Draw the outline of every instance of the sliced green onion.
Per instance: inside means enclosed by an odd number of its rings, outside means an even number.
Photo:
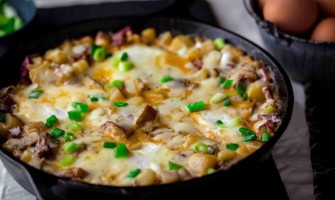
[[[246,85],[240,82],[239,81],[236,85],[236,90],[238,94],[239,94],[242,98],[245,93],[247,88],[247,86]]]
[[[214,41],[214,45],[216,49],[216,50],[220,50],[224,47],[225,43],[225,41],[221,38],[216,38]]]
[[[93,59],[98,62],[99,62],[105,59],[108,52],[107,51],[107,50],[102,47],[98,47],[97,50],[96,48],[93,54]]]
[[[224,100],[223,104],[225,105],[223,106],[230,106],[231,105],[231,101],[229,99],[225,99],[227,100]]]
[[[6,118],[6,117],[5,113],[1,112],[0,113],[0,122],[5,122]]]
[[[127,61],[128,57],[128,56],[127,52],[126,52],[122,53],[122,54],[120,58],[121,61]]]
[[[117,107],[124,107],[128,106],[128,103],[126,102],[114,102],[113,105]]]
[[[230,150],[234,151],[238,149],[239,145],[235,143],[228,143],[227,145],[226,143],[226,148]]]
[[[220,93],[216,93],[210,100],[211,103],[219,103],[223,101],[227,96],[226,94]]]
[[[123,82],[120,80],[116,80],[112,82],[107,85],[107,89],[110,89],[115,87],[118,88],[122,88],[123,86]]]
[[[245,136],[244,141],[245,142],[247,142],[252,141],[256,139],[256,134],[252,134]]]
[[[95,96],[91,96],[90,99],[92,102],[96,102],[100,99],[99,98]]]
[[[64,135],[64,141],[68,142],[74,140],[76,138],[75,135],[74,135],[70,132],[66,132]]]
[[[78,144],[74,142],[67,142],[69,143],[65,143],[64,147],[63,145],[63,150],[67,152],[68,153],[73,153],[78,150],[80,149],[80,144]]]
[[[242,126],[239,130],[240,133],[244,136],[253,135],[254,134],[255,136],[255,132],[247,128],[243,127]]]
[[[47,128],[51,128],[54,124],[58,122],[58,120],[56,116],[54,115],[50,116],[49,118],[47,118],[46,122],[46,126]]]
[[[206,108],[206,104],[202,101],[198,101],[200,102],[197,102],[190,104],[187,105],[186,108],[189,112],[195,112],[203,110],[207,109]]]
[[[123,158],[127,156],[128,154],[128,150],[125,144],[121,143],[122,144],[117,145],[115,149],[115,157],[118,158]]]
[[[224,76],[220,76],[219,82],[219,86],[222,87],[223,87],[223,85],[226,79]]]
[[[169,170],[177,170],[183,168],[183,166],[178,164],[171,161],[168,162],[169,168]]]
[[[97,49],[101,47],[102,46],[94,45],[96,44],[91,44],[90,47],[92,58],[94,54],[96,50]]]
[[[212,174],[216,172],[216,170],[212,168],[210,168],[207,170],[207,174]]]
[[[166,83],[174,79],[170,76],[168,75],[166,75],[162,77],[161,82],[162,83]]]
[[[194,147],[194,151],[198,153],[208,153],[208,146],[205,144],[201,142],[199,142],[195,144]]]
[[[68,111],[68,116],[70,120],[78,121],[82,121],[83,117],[82,119],[82,115],[80,111],[74,110],[70,110],[72,111]]]
[[[83,129],[83,127],[79,124],[76,122],[69,122],[71,123],[67,124],[66,128],[67,126],[67,128],[72,130],[73,131],[79,131]]]
[[[247,92],[246,94],[245,92],[242,96],[243,101],[246,101],[248,98]]]
[[[128,175],[127,174],[127,178],[134,178],[138,176],[141,172],[141,169],[136,169],[131,171],[130,171]]]
[[[236,117],[236,118],[232,120],[227,124],[223,124],[223,123],[221,120],[217,120],[216,123],[219,128],[234,128],[238,126],[238,124],[239,126],[241,122],[241,118],[240,117]]]
[[[39,98],[39,97],[43,92],[43,90],[35,90],[31,92],[28,97],[31,99],[35,99]]]
[[[234,81],[229,79],[225,81],[222,86],[225,88],[229,88],[232,84],[233,82]]]
[[[74,163],[74,157],[71,155],[67,155],[63,156],[61,159],[60,157],[60,161],[59,161],[61,165],[66,166],[68,166]]]
[[[113,58],[113,66],[114,68],[118,68],[121,61],[120,58],[114,57]]]
[[[125,72],[126,72],[130,71],[133,67],[133,63],[129,61],[122,61],[120,62],[118,67],[120,71]]]
[[[86,104],[85,103],[74,102],[72,103],[73,109],[74,107],[77,111],[84,112],[88,112],[89,110],[89,106]]]
[[[15,22],[14,23],[14,29],[17,30],[23,27],[24,24],[21,18],[18,17],[14,17]]]
[[[271,105],[267,106],[262,112],[264,114],[272,114],[274,111],[274,107]]]
[[[271,136],[270,135],[269,133],[262,133],[261,136],[261,141],[264,142],[268,142],[269,141]]]
[[[104,142],[103,147],[103,148],[107,148],[112,149],[116,147],[117,145],[117,143],[115,142]]]
[[[50,134],[51,134],[51,136],[55,139],[57,139],[65,133],[65,131],[61,129],[57,128],[53,128]]]

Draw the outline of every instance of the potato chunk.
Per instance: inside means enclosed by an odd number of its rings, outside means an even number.
[[[217,163],[216,157],[214,155],[198,153],[196,153],[194,154],[188,158],[186,167],[189,172],[196,176],[201,176],[206,175],[209,168],[214,168]]]

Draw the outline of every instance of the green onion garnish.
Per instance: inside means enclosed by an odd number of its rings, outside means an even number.
[[[96,44],[91,44],[90,47],[92,58],[94,54],[94,53],[96,50],[97,49],[101,47],[102,46],[94,45]]]
[[[130,71],[133,67],[133,63],[129,61],[122,61],[120,62],[118,67],[120,71],[125,72],[126,72]]]
[[[210,102],[213,103],[219,103],[223,101],[227,96],[228,95],[219,92],[217,93],[213,96],[211,97]]]
[[[271,137],[269,133],[262,133],[261,136],[261,141],[264,142],[268,142],[270,138]]]
[[[54,124],[58,122],[58,120],[56,116],[54,115],[50,116],[49,118],[47,118],[46,122],[46,126],[47,128],[51,128]]]
[[[198,153],[208,153],[208,146],[205,144],[201,142],[199,142],[195,144],[194,147],[194,151]]]
[[[5,122],[6,118],[6,117],[5,113],[1,112],[0,113],[0,122]]]
[[[247,92],[246,94],[245,92],[242,96],[243,101],[246,101],[248,98]]]
[[[104,142],[103,147],[103,148],[107,148],[112,149],[116,147],[117,145],[117,143],[115,142]]]
[[[168,75],[166,75],[162,77],[161,82],[162,83],[166,83],[174,79],[170,76]]]
[[[126,52],[122,53],[122,54],[120,58],[121,61],[127,61],[128,57],[128,56],[127,52]]]
[[[262,112],[264,114],[272,114],[274,111],[275,110],[273,106],[271,105],[267,106]]]
[[[84,112],[88,112],[89,110],[89,106],[86,104],[85,103],[73,102],[72,105],[72,107],[76,109],[77,111]]]
[[[28,97],[31,99],[37,99],[43,92],[43,90],[35,90],[31,92]]]
[[[220,76],[219,82],[219,86],[222,87],[223,87],[223,85],[226,79],[224,76]]]
[[[64,141],[68,142],[74,140],[76,137],[70,132],[66,132],[64,135]]]
[[[117,88],[122,88],[123,86],[123,82],[120,80],[116,80],[112,82],[107,85],[106,88],[109,89],[116,87]]]
[[[230,106],[231,105],[231,101],[228,99],[227,99],[223,101],[224,106]]]
[[[245,136],[244,141],[245,142],[247,142],[252,141],[256,139],[256,134],[252,134]]]
[[[236,85],[236,90],[238,94],[239,94],[242,98],[245,93],[247,88],[247,86],[246,85],[240,82],[239,81]]]
[[[195,112],[203,110],[207,109],[206,108],[206,104],[202,101],[198,101],[200,102],[197,102],[190,104],[187,105],[186,108],[189,112]]]
[[[113,59],[113,66],[114,68],[118,68],[121,61],[120,58],[115,57],[111,58]]]
[[[51,136],[55,139],[56,139],[63,135],[65,132],[64,130],[57,128],[53,128],[50,134],[51,134]]]
[[[138,176],[141,172],[141,169],[136,169],[131,171],[130,171],[128,175],[127,174],[127,178],[134,178]]]
[[[230,150],[233,150],[234,151],[238,149],[239,145],[235,143],[228,143],[227,145],[226,143],[226,148]]]
[[[66,155],[62,157],[59,162],[60,162],[60,164],[64,166],[68,166],[74,163],[74,157],[71,155]]]
[[[124,107],[128,106],[128,103],[126,102],[114,102],[113,105],[117,107]]]
[[[78,121],[82,121],[83,117],[82,119],[82,115],[80,111],[74,110],[70,110],[72,111],[68,111],[68,116],[70,120]]]
[[[240,117],[236,117],[236,118],[232,120],[227,124],[223,124],[223,123],[221,120],[217,120],[216,123],[219,128],[234,128],[238,126],[238,124],[239,126],[241,122],[241,118]]]
[[[63,150],[67,152],[68,153],[73,153],[78,150],[80,149],[80,144],[78,144],[74,142],[67,142],[69,143],[65,143],[63,147]]]
[[[216,172],[216,170],[212,168],[210,168],[207,170],[207,174],[212,174]]]
[[[127,156],[128,154],[128,150],[125,144],[121,143],[122,144],[117,145],[115,149],[115,157],[118,158],[123,158]]]
[[[93,54],[93,59],[98,62],[99,62],[105,59],[107,54],[108,53],[106,49],[102,47],[98,47],[97,50],[96,48]]]
[[[232,85],[233,81],[234,80],[226,80],[223,84],[222,86],[225,88],[228,88]]]
[[[95,96],[91,96],[90,99],[92,102],[96,102],[100,99],[99,98]]]
[[[169,161],[168,163],[169,167],[169,170],[177,170],[183,168],[183,166],[173,162]]]
[[[244,136],[253,135],[254,134],[255,136],[255,132],[247,128],[243,127],[242,126],[239,130],[240,133]]]
[[[221,38],[216,38],[214,41],[214,45],[216,49],[216,50],[220,50],[224,47],[225,43],[225,41]]]
[[[79,131],[83,129],[83,127],[79,124],[76,122],[69,122],[71,123],[67,124],[66,128],[67,126],[67,128],[72,130],[73,131]]]

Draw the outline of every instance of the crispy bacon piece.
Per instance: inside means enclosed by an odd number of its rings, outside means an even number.
[[[127,26],[125,27],[119,31],[112,35],[112,44],[116,46],[120,46],[124,44],[126,42],[127,36],[128,34],[132,34],[132,32],[133,32],[131,27],[129,26]]]
[[[31,81],[29,75],[29,70],[28,66],[32,64],[32,59],[28,56],[26,56],[22,64],[21,65],[21,82],[26,83],[30,83]]]

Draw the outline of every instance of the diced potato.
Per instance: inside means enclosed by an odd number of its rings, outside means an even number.
[[[205,40],[207,41],[203,42],[200,48],[201,50],[201,54],[204,55],[205,55],[214,50],[215,50],[215,46],[212,40]]]
[[[89,67],[89,66],[86,60],[80,60],[72,64],[75,74],[79,75],[80,74],[81,74],[86,71]]]
[[[187,48],[188,48],[194,45],[194,43],[191,38],[191,37],[183,35],[179,35],[174,38],[173,39],[170,45],[170,47],[169,47],[172,52],[177,52],[181,49],[186,47]]]
[[[183,147],[188,148],[197,141],[198,137],[196,135],[192,134],[188,134],[186,138],[186,140],[183,145]]]
[[[219,152],[217,156],[218,160],[227,161],[233,159],[237,156],[237,153],[235,151],[229,150],[223,150]]]
[[[101,46],[105,48],[109,48],[108,47],[111,42],[111,38],[107,33],[100,31],[99,31],[96,36],[95,41],[95,45],[97,45]]]
[[[249,98],[258,102],[262,102],[261,103],[265,101],[265,99],[264,95],[262,91],[262,89],[265,85],[266,84],[262,81],[257,81],[249,85],[248,89],[247,90],[248,98]]]
[[[113,102],[123,101],[125,99],[122,93],[118,88],[114,87],[115,88],[110,89],[109,94],[110,92],[109,100]]]
[[[176,172],[166,171],[162,171],[161,174],[161,179],[162,183],[170,183],[177,182],[179,179],[178,174]]]
[[[144,169],[146,170],[142,170],[142,172],[136,177],[135,181],[135,185],[138,186],[146,186],[154,184],[156,180],[156,174],[153,170],[149,169]]]
[[[189,80],[194,81],[200,81],[206,79],[209,74],[209,73],[208,69],[202,68],[203,69],[199,70],[193,74],[189,76]]]
[[[27,163],[31,160],[32,156],[32,152],[29,150],[25,150],[21,156],[21,158],[20,158],[22,161]]]
[[[162,46],[167,46],[171,44],[172,38],[172,34],[169,32],[165,32],[161,34],[160,34],[157,40],[157,45]]]
[[[132,34],[130,37],[130,41],[134,43],[140,43],[141,41],[141,37],[137,34]]]
[[[188,59],[193,60],[200,58],[202,56],[201,51],[201,49],[196,47],[193,47],[189,49],[187,53]]]
[[[189,172],[196,176],[201,176],[206,175],[209,168],[213,168],[216,166],[217,162],[216,158],[214,155],[198,153],[195,153],[188,158],[186,167]]]
[[[145,43],[153,43],[156,37],[156,33],[155,29],[151,28],[146,28],[148,29],[143,30],[141,34],[142,40]]]
[[[67,57],[65,53],[59,49],[54,49],[52,50],[48,50],[45,54],[44,58],[49,61],[52,62],[54,62],[60,64],[66,63],[68,61]]]

